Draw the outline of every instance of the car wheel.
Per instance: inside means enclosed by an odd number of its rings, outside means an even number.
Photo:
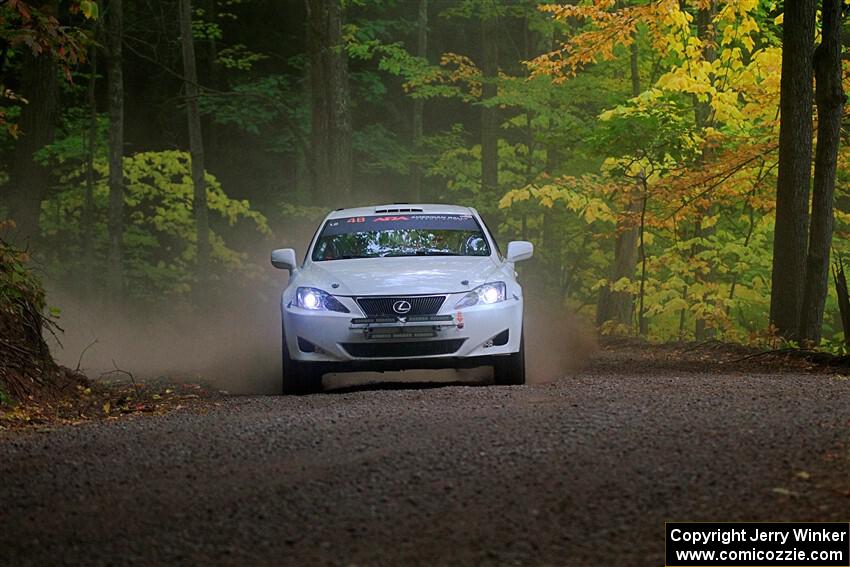
[[[496,357],[494,364],[494,383],[497,385],[520,385],[525,384],[525,365],[524,342],[524,332],[521,336],[520,347],[518,352],[503,356]]]
[[[285,335],[284,333],[282,343],[282,391],[283,395],[301,395],[319,392],[322,386],[321,379],[322,377],[315,364],[300,361],[292,359],[290,355]]]

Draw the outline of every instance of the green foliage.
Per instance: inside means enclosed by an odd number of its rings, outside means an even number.
[[[125,200],[124,266],[128,292],[133,296],[145,299],[155,299],[164,295],[187,296],[193,287],[196,249],[196,236],[192,205],[193,187],[188,153],[176,151],[140,153],[124,158]],[[82,236],[87,227],[81,225],[85,186],[83,169],[76,167],[63,176],[64,188],[44,203],[41,223],[45,239],[65,252],[52,258],[55,274],[71,274],[78,270],[82,261]],[[246,254],[229,247],[224,237],[235,229],[247,229],[263,236],[271,236],[265,216],[252,209],[247,201],[228,198],[214,176],[206,174],[208,206],[211,216],[211,257],[217,278],[224,278],[229,274],[246,269]],[[95,252],[102,260],[106,247],[106,213],[108,197],[108,166],[101,158],[95,162],[96,181],[94,187],[95,225],[89,228],[95,235]],[[250,277],[251,273],[243,272],[243,277]]]
[[[358,168],[364,172],[375,172],[390,171],[402,174],[408,174],[411,160],[410,151],[398,139],[396,134],[381,124],[373,124],[356,131],[353,137],[353,148],[362,157],[358,161]]]
[[[647,273],[643,288],[650,337],[660,339],[694,338],[697,321],[705,322],[717,338],[754,342],[769,340],[767,317],[772,246],[782,6],[755,0],[717,1],[710,27],[696,25],[704,2],[667,0],[546,4],[534,1],[460,0],[449,4],[429,3],[428,58],[414,55],[418,31],[414,1],[345,0],[344,48],[348,56],[354,167],[354,201],[407,199],[414,175],[422,174],[422,200],[475,205],[503,241],[520,238],[536,243],[535,260],[522,266],[536,292],[552,295],[592,320],[602,290],[640,294],[641,262],[628,277],[612,276],[616,237],[641,226]],[[209,126],[209,185],[216,281],[254,276],[245,253],[269,234],[268,226],[283,227],[282,239],[297,246],[310,238],[325,209],[312,205],[334,199],[311,192],[311,95],[303,23],[271,19],[269,4],[229,0],[215,4],[215,13],[196,8],[194,37],[216,56],[198,102]],[[143,91],[150,117],[168,125],[160,132],[128,135],[128,150],[151,149],[126,157],[125,267],[131,295],[145,298],[186,296],[193,284],[194,238],[188,158],[184,153],[159,150],[185,144],[182,101],[170,77]],[[42,215],[51,272],[72,280],[82,274],[84,234],[94,234],[94,265],[102,268],[106,250],[106,118],[97,117],[93,226],[85,227],[82,220],[89,118],[83,80],[61,87],[65,106],[55,142],[37,154],[55,175]],[[174,39],[173,23],[148,33],[137,11],[128,12],[128,22],[135,27],[125,56],[142,70],[125,65],[129,84],[138,85],[143,74],[173,67],[163,38]],[[841,148],[836,195],[835,253],[850,254],[850,151]],[[481,189],[481,110],[498,110],[498,189]],[[19,65],[21,46],[35,45],[56,53],[63,43],[85,46],[79,28],[37,35],[39,20],[23,30],[32,40],[11,38],[10,73]],[[498,77],[484,77],[481,68],[481,19],[498,19]],[[843,345],[834,295],[829,295],[824,329],[828,347],[839,352]],[[3,4],[1,32],[22,21],[19,2]],[[413,101],[424,104],[424,137],[413,143]],[[636,312],[629,324],[603,326],[603,331],[637,332]],[[97,4],[72,2],[83,17],[96,17]],[[6,119],[13,123],[23,103],[16,101],[6,109]],[[15,141],[7,132],[0,149],[8,152]]]
[[[290,78],[282,75],[269,75],[236,85],[228,95],[208,94],[200,98],[199,105],[202,112],[211,115],[218,124],[236,126],[242,130],[255,135],[261,135],[269,128],[282,125],[285,132],[289,126],[288,122],[283,124],[284,119],[298,121],[300,130],[309,131],[305,123],[302,127],[300,117],[297,113],[299,95]],[[286,138],[292,140],[291,135]]]
[[[627,102],[611,110],[603,112],[596,123],[591,140],[592,147],[600,154],[615,158],[627,158],[617,161],[610,171],[612,175],[624,176],[632,173],[629,169],[630,164],[639,163],[646,168],[646,175],[664,173],[685,163],[691,163],[697,157],[699,149],[698,133],[687,103],[678,97],[669,97],[649,105],[641,104],[640,100]]]
[[[268,58],[265,54],[250,52],[244,44],[236,44],[232,46],[223,48],[218,51],[216,62],[231,70],[250,71],[255,64]]]
[[[215,21],[204,20],[207,11],[195,7],[192,19],[192,37],[198,40],[219,40],[223,38],[223,32],[221,26]]]

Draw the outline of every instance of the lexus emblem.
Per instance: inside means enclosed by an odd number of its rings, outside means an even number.
[[[406,314],[410,311],[412,307],[409,301],[403,300],[398,300],[393,305],[393,310],[398,314],[402,315]]]

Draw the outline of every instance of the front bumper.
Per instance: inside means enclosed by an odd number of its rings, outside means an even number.
[[[400,320],[367,318],[352,298],[337,297],[351,312],[347,313],[307,310],[290,305],[282,306],[283,323],[290,356],[294,359],[307,362],[340,363],[408,361],[413,367],[415,361],[431,360],[435,362],[510,354],[519,351],[522,329],[523,299],[511,296],[505,301],[491,305],[480,305],[459,310],[451,309],[464,294],[450,294],[437,314],[431,317],[412,317]]]

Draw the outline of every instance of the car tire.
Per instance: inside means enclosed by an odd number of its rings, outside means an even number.
[[[494,371],[494,383],[497,385],[521,385],[525,384],[525,363],[524,340],[524,332],[521,336],[520,345],[518,352],[506,355],[496,357],[493,365]]]
[[[283,334],[282,347],[282,391],[283,395],[302,395],[320,392],[322,388],[322,375],[318,372],[318,368],[314,363],[310,363],[294,360],[290,355],[285,334]]]

